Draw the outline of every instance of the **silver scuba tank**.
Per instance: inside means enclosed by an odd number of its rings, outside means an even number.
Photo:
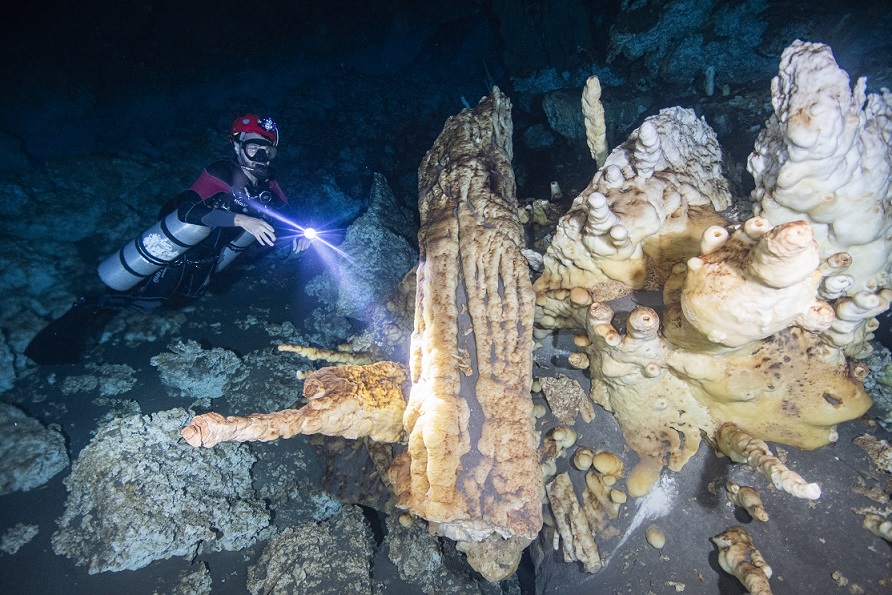
[[[229,265],[232,261],[243,252],[245,248],[255,241],[255,237],[248,231],[244,231],[225,246],[218,257],[215,272],[219,272]]]
[[[176,209],[102,262],[98,268],[98,273],[102,281],[112,289],[120,291],[126,291],[174,260],[187,250],[207,237],[213,230],[209,227],[185,223],[179,220]]]

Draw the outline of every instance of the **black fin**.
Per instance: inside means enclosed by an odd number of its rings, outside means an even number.
[[[59,318],[49,324],[34,337],[25,350],[25,355],[38,364],[43,365],[68,364],[80,362],[89,339],[95,337],[113,313],[108,310],[101,309],[82,300],[77,303]]]

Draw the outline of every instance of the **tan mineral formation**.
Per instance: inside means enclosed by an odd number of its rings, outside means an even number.
[[[868,94],[866,78],[860,78],[852,89],[848,74],[839,68],[829,47],[822,44],[796,41],[783,52],[778,76],[773,79],[771,88],[774,113],[759,136],[747,165],[757,182],[754,197],[762,214],[776,224],[805,217],[815,229],[824,259],[836,253],[848,253],[852,260],[846,271],[852,278],[851,291],[874,290],[878,287],[890,287],[888,273],[892,249],[886,237],[892,227],[892,213],[885,207],[890,197],[892,177],[892,121],[892,98],[887,94]]]
[[[729,480],[726,484],[726,489],[729,501],[735,505],[745,509],[753,519],[764,522],[768,520],[768,515],[764,507],[760,496],[757,490],[749,486],[743,486]]]
[[[582,562],[584,570],[588,572],[596,572],[601,569],[602,563],[597,546],[595,542],[593,529],[589,524],[589,519],[585,509],[580,503],[574,491],[572,483],[567,473],[560,473],[548,485],[546,489],[562,544],[562,550],[565,561],[571,562],[576,561]],[[555,542],[555,549],[559,546]]]
[[[346,351],[338,351],[321,349],[305,346],[284,344],[278,346],[278,351],[295,353],[311,360],[322,360],[337,364],[367,365],[376,362],[375,358],[371,354],[365,353],[358,353]]]
[[[535,538],[542,524],[540,497],[542,489],[531,395],[534,297],[524,256],[524,233],[518,217],[512,158],[510,102],[497,88],[475,108],[451,117],[419,168],[420,260],[417,275],[416,315],[410,358],[412,388],[403,423],[409,436],[408,451],[398,458],[390,476],[401,507],[432,522],[442,534],[460,542],[482,542],[495,534],[506,540]]]
[[[890,306],[892,288],[889,202],[892,198],[892,95],[867,95],[864,79],[852,89],[826,46],[797,42],[784,52],[779,75],[772,83],[774,114],[759,137],[748,167],[756,179],[757,217],[740,224],[728,224],[717,213],[731,203],[721,168],[721,153],[710,127],[684,109],[665,110],[647,119],[622,146],[616,148],[558,225],[542,263],[544,271],[534,284],[537,295],[537,323],[544,329],[567,328],[585,330],[588,336],[574,341],[581,349],[568,360],[572,367],[588,364],[592,380],[592,399],[614,413],[627,440],[641,459],[628,478],[630,495],[646,494],[664,466],[678,470],[699,448],[701,432],[712,440],[727,423],[747,437],[750,456],[738,456],[801,497],[817,497],[816,484],[798,484],[770,464],[773,458],[763,439],[812,450],[836,440],[836,424],[861,416],[871,404],[862,384],[868,369],[848,357],[864,354],[878,315]],[[663,289],[664,311],[638,308],[628,316],[624,329],[614,327],[614,312],[605,302],[643,288]],[[586,118],[597,114],[598,87],[594,83],[582,93]]]
[[[582,97],[582,108],[586,133],[587,143],[592,157],[600,168],[605,162],[608,152],[606,133],[605,112],[600,100],[601,94],[601,85],[597,76],[592,76],[587,80]]]
[[[752,538],[742,526],[733,526],[711,540],[719,547],[718,561],[722,569],[738,578],[748,591],[753,595],[771,595],[772,591],[768,580],[772,575],[772,570],[753,543]]]
[[[775,487],[801,498],[812,499],[818,499],[822,493],[817,483],[808,483],[799,475],[786,467],[779,459],[772,454],[765,442],[749,435],[736,425],[730,422],[722,425],[717,432],[715,439],[718,450],[736,462],[746,464],[763,474],[766,478],[770,479]]]
[[[726,223],[716,212],[730,204],[727,182],[721,175],[721,153],[714,132],[690,110],[672,107],[648,118],[629,140],[611,153],[591,183],[574,201],[569,212],[562,218],[544,258],[544,273],[536,280],[537,320],[545,328],[576,327],[584,316],[584,308],[593,301],[611,300],[644,288],[657,289],[667,276],[673,265],[696,254],[701,234],[707,227]],[[591,101],[591,87],[582,101]]]
[[[819,336],[795,326],[788,328],[779,319],[812,325],[812,312],[823,310],[808,293],[764,284],[753,273],[741,274],[748,260],[741,252],[733,252],[717,268],[716,278],[703,278],[703,265],[687,277],[679,293],[682,304],[668,307],[662,330],[659,317],[651,308],[638,307],[628,317],[624,336],[611,323],[615,312],[605,304],[595,303],[588,308],[587,327],[593,345],[586,350],[591,361],[592,398],[616,416],[628,442],[642,460],[629,477],[629,493],[636,497],[648,492],[664,464],[676,471],[699,449],[701,431],[711,437],[722,424],[733,420],[752,436],[805,448],[817,448],[835,440],[835,424],[860,416],[871,405],[861,383],[864,371],[859,364],[849,364],[841,351],[821,344]],[[739,285],[721,304],[712,297],[712,283],[719,289],[733,287]],[[757,300],[771,313],[763,314],[750,306]],[[695,326],[687,317],[688,311],[698,320]],[[714,312],[697,302],[705,299]],[[751,244],[749,253],[755,252],[760,243]],[[788,282],[796,277],[783,275]],[[783,330],[770,334],[779,325]]]
[[[833,310],[825,303],[815,298],[821,277],[818,248],[809,225],[801,220],[772,228],[767,219],[753,218],[731,233],[725,227],[712,227],[705,232],[701,241],[700,255],[688,260],[685,267],[678,266],[664,289],[664,301],[668,304],[679,304],[681,317],[676,310],[666,316],[676,323],[666,329],[673,344],[695,350],[724,351],[726,347],[737,348],[768,337],[794,324],[811,331],[823,331],[833,322]],[[680,286],[680,295],[674,291]]]
[[[268,414],[255,413],[245,417],[223,416],[217,413],[208,413],[194,417],[180,434],[193,446],[211,447],[223,441],[267,441],[290,437],[300,434],[321,434],[351,438],[367,437],[380,442],[398,442],[406,438],[401,424],[409,390],[408,371],[404,365],[391,362],[380,362],[366,366],[327,367],[316,371],[305,382],[303,391],[309,402],[301,409],[288,409]]]
[[[822,289],[826,299],[843,298],[834,305],[840,322],[828,330],[826,339],[855,357],[866,355],[872,349],[867,342],[876,326],[874,317],[888,308],[892,292],[892,241],[892,211],[887,207],[892,199],[892,95],[886,90],[878,94],[868,94],[866,77],[859,78],[852,89],[848,74],[838,66],[829,46],[796,40],[783,52],[778,75],[771,83],[773,114],[758,137],[747,165],[757,184],[753,194],[756,211],[776,225],[802,219],[810,222],[820,248],[820,259],[837,263],[826,270]]]
[[[588,323],[592,346],[588,349],[591,360],[592,398],[615,416],[629,445],[639,456],[640,462],[630,474],[627,483],[630,495],[637,497],[646,494],[659,476],[664,464],[677,471],[698,450],[701,430],[711,424],[708,412],[692,395],[688,383],[666,370],[673,347],[658,335],[659,317],[650,308],[639,308],[632,313],[627,321],[627,334],[623,337],[610,323],[614,313],[606,304],[595,303],[589,309]]]
[[[792,222],[772,229],[765,219],[755,218],[732,230],[715,226],[704,232],[699,255],[676,267],[665,288],[666,307],[662,326],[655,310],[639,306],[627,316],[624,335],[613,326],[614,311],[606,304],[596,302],[587,307],[584,323],[591,345],[584,348],[590,362],[593,400],[614,413],[630,446],[639,454],[640,462],[629,476],[629,493],[637,497],[648,492],[664,465],[678,471],[699,448],[701,432],[711,437],[723,424],[732,422],[754,439],[775,441],[807,449],[817,448],[836,440],[836,424],[861,416],[871,403],[861,384],[867,369],[861,364],[850,363],[841,349],[824,344],[817,332],[827,328],[833,319],[833,309],[815,297],[821,277],[817,247],[806,222]],[[800,496],[813,497],[814,491],[789,490]]]

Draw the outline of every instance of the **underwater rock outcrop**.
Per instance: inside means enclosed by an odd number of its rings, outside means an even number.
[[[209,568],[205,562],[200,562],[194,565],[194,570],[188,569],[181,572],[177,578],[177,583],[171,584],[167,581],[162,582],[159,589],[155,590],[151,595],[211,595],[213,591],[212,588],[213,583]]]
[[[158,368],[162,382],[181,396],[197,399],[202,398],[217,398],[223,395],[230,382],[240,378],[244,373],[240,371],[241,361],[236,354],[226,349],[216,348],[205,350],[195,341],[177,341],[170,344],[167,351],[151,358],[150,363]]]
[[[0,483],[0,495],[16,491],[27,491],[42,485],[69,465],[69,459],[65,444],[65,438],[57,428],[44,426],[36,419],[30,417],[12,405],[0,403]]]
[[[53,551],[87,567],[89,573],[139,569],[154,561],[175,556],[192,556],[203,551],[238,550],[253,544],[270,524],[270,515],[264,502],[256,498],[249,471],[255,460],[245,445],[225,444],[213,450],[195,449],[178,442],[178,432],[189,415],[184,409],[174,409],[147,416],[134,415],[115,419],[102,427],[73,463],[71,475],[64,480],[69,492],[63,515],[57,521],[59,528],[52,537]]]
[[[0,551],[9,555],[15,555],[19,549],[31,541],[39,532],[39,526],[35,525],[26,525],[22,523],[18,524],[6,530],[0,538]]]
[[[351,257],[341,262],[337,271],[338,283],[337,314],[366,322],[370,321],[374,309],[379,308],[402,278],[417,262],[417,252],[407,238],[414,236],[417,230],[411,214],[402,208],[382,174],[375,174],[371,192],[369,208],[348,227],[345,237],[339,248]]]
[[[254,595],[267,594],[316,593],[320,594],[373,593],[370,572],[371,561],[374,551],[374,541],[371,528],[367,522],[360,507],[348,506],[324,522],[307,521],[286,529],[266,545],[257,562],[248,569],[247,590]]]

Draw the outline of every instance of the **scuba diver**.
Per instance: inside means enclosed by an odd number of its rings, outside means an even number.
[[[278,151],[279,131],[273,119],[248,113],[233,120],[229,136],[236,158],[218,160],[207,166],[192,186],[169,201],[161,208],[157,223],[100,264],[98,271],[101,280],[114,291],[82,298],[65,314],[42,330],[26,348],[25,355],[39,364],[73,363],[79,360],[88,333],[119,310],[152,311],[176,298],[194,299],[204,292],[214,274],[222,270],[242,251],[255,240],[263,246],[272,247],[277,240],[276,227],[280,221],[293,219],[281,213],[290,210],[287,199],[275,179],[271,163]],[[297,233],[288,246],[289,252],[300,253],[308,247],[311,240]]]

